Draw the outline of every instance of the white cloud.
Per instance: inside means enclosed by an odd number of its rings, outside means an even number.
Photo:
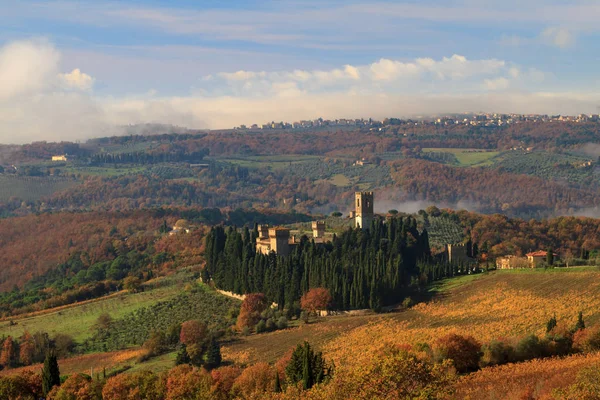
[[[36,41],[19,41],[11,43],[0,49],[0,100],[4,100],[34,93],[44,90],[51,84],[53,79],[56,75],[57,67],[60,57],[59,53],[47,42],[43,40]]]
[[[560,27],[551,27],[544,30],[541,34],[541,38],[547,43],[563,49],[570,47],[575,43],[575,36],[573,32],[566,28]]]
[[[59,78],[67,89],[86,90],[90,90],[94,83],[94,79],[89,75],[85,73],[81,72],[79,68],[75,68],[72,72],[63,74],[59,74]]]
[[[492,91],[503,90],[507,89],[510,84],[510,82],[507,78],[501,77],[497,78],[491,79],[486,79],[484,80],[484,84],[485,88]]]
[[[153,91],[143,90],[139,96],[120,97],[99,97],[89,90],[94,79],[78,69],[70,72],[60,71],[60,53],[46,41],[13,42],[0,49],[0,139],[1,143],[20,143],[35,140],[71,140],[115,134],[114,126],[135,123],[160,122],[195,128],[228,128],[236,125],[277,120],[289,121],[317,118],[344,118],[406,116],[473,111],[574,114],[595,112],[600,96],[595,93],[564,93],[540,92],[536,82],[545,78],[544,72],[520,67],[504,60],[472,60],[460,55],[437,59],[429,58],[402,60],[383,59],[365,65],[344,65],[338,68],[316,70],[244,71],[212,74],[211,79],[200,79],[201,92],[187,96],[164,97]],[[65,82],[71,82],[70,88],[65,88]]]

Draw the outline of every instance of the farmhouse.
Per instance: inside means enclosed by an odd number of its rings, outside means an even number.
[[[528,262],[530,268],[536,268],[540,266],[542,264],[546,262],[547,258],[547,251],[539,250],[540,251],[533,252],[526,254]],[[554,257],[557,257],[557,254],[553,253]]]

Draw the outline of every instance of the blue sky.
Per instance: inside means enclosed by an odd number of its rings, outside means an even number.
[[[247,123],[320,117],[381,117],[469,111],[564,113],[595,112],[600,102],[596,94],[600,81],[597,77],[600,2],[588,0],[558,1],[533,0],[363,1],[115,1],[0,1],[0,83],[8,82],[4,90],[0,84],[0,104],[10,101],[11,111],[0,111],[0,141],[16,141],[42,137],[57,139],[96,135],[119,123],[165,122],[196,127],[222,128]],[[73,127],[64,126],[64,119],[72,121]],[[15,129],[24,133],[15,138]]]

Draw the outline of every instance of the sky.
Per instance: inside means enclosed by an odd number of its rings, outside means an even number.
[[[598,113],[600,109],[600,80],[597,71],[600,59],[600,0],[547,1],[543,0],[440,0],[370,1],[361,0],[191,1],[34,1],[0,0],[0,143],[22,143],[37,140],[77,140],[119,133],[118,126],[142,123],[164,123],[199,129],[229,128],[243,124],[322,118],[363,118],[408,117],[465,112],[565,114]]]

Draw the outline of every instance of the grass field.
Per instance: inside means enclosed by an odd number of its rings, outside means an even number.
[[[0,202],[7,202],[13,197],[27,201],[36,201],[46,197],[50,196],[56,192],[70,188],[80,183],[75,180],[65,178],[45,177],[35,177],[0,174]]]
[[[422,151],[426,153],[449,153],[454,155],[459,165],[464,167],[479,166],[492,165],[492,159],[497,156],[500,152],[481,149],[472,149],[450,148],[424,148]]]
[[[132,294],[124,292],[120,295],[73,307],[32,317],[16,318],[12,320],[17,325],[12,325],[7,321],[0,322],[0,336],[7,335],[19,338],[26,330],[32,333],[39,331],[46,332],[52,336],[57,333],[63,333],[71,335],[77,341],[81,341],[93,334],[91,329],[101,313],[108,313],[114,319],[121,317],[139,308],[148,306],[175,296],[183,290],[177,286],[169,286],[143,292]]]
[[[275,155],[273,156],[254,156],[240,157],[216,158],[213,160],[239,165],[243,167],[254,169],[276,169],[287,168],[291,165],[319,160],[323,157],[318,156],[304,155]]]

